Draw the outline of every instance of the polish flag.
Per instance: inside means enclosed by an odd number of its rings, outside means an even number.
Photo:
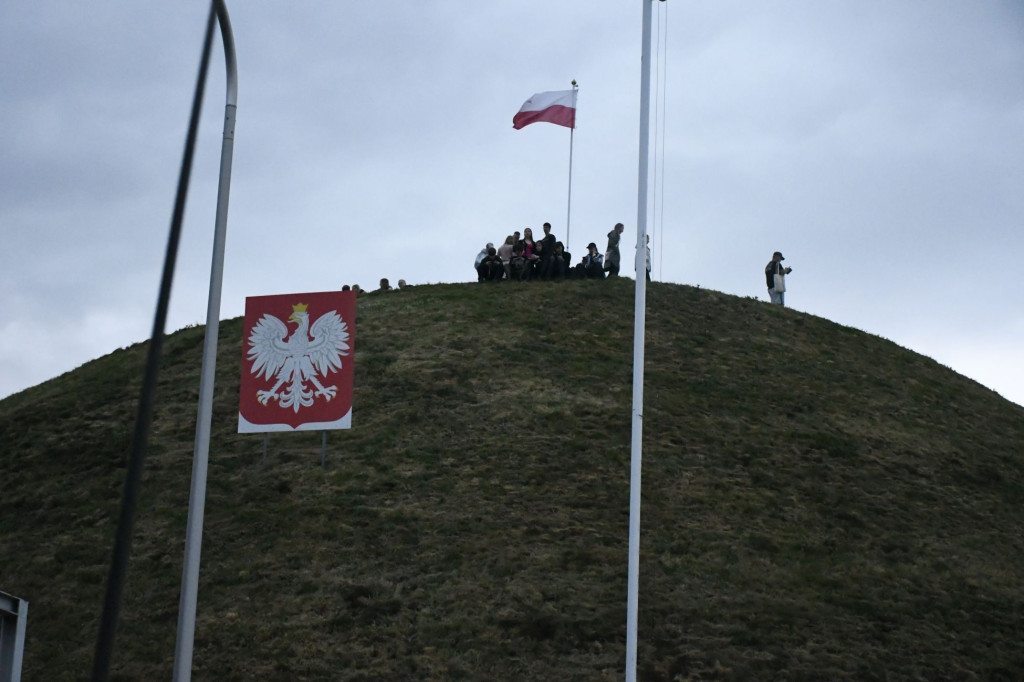
[[[513,129],[520,129],[530,124],[538,122],[547,122],[571,128],[575,127],[576,89],[565,91],[554,91],[538,93],[534,95],[525,102],[513,119]]]

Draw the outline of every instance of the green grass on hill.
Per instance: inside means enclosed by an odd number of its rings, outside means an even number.
[[[262,467],[262,436],[235,434],[242,320],[221,323],[194,670],[196,681],[620,680],[624,669],[632,360],[632,281],[427,286],[359,297],[353,429],[329,434],[327,468],[320,469],[320,434],[271,435],[268,467]],[[704,290],[655,283],[648,289],[638,661],[640,680],[1024,680],[1024,459],[1024,410],[943,366],[879,338],[805,314]],[[31,602],[23,679],[54,682],[88,679],[145,352],[138,344],[0,402],[0,588]],[[114,663],[115,679],[144,681],[171,678],[203,331],[189,327],[168,337]]]

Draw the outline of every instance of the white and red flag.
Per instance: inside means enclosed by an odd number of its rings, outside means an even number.
[[[355,293],[350,291],[247,297],[244,323],[244,341],[239,403],[239,433],[279,431],[344,429],[351,427],[355,312]]]
[[[513,119],[513,129],[520,129],[530,124],[538,122],[547,122],[575,129],[576,97],[578,90],[572,90],[543,92],[535,94],[524,103]]]

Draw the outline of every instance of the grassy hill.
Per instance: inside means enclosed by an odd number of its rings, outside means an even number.
[[[620,680],[624,670],[633,284],[623,281],[427,286],[359,298],[352,430],[329,433],[327,467],[320,468],[320,434],[271,435],[268,466],[261,466],[263,437],[235,435],[242,320],[222,322],[193,678],[198,681]],[[805,314],[715,292],[655,283],[648,290],[638,673],[641,680],[1024,680],[1024,409],[938,364],[891,342]],[[107,355],[54,380],[0,401],[0,588],[31,601],[24,678],[28,682],[85,680],[90,668],[145,349],[142,344]],[[203,332],[192,327],[168,336],[114,664],[117,680],[169,680],[172,665]]]

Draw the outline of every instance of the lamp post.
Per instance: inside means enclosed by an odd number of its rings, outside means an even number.
[[[237,103],[237,69],[233,36],[224,0],[213,0],[222,38],[226,63],[226,100],[210,284],[201,374],[193,465],[183,569],[173,675],[174,682],[187,682],[191,679],[198,583],[208,466],[213,394],[216,365],[226,230]]]

